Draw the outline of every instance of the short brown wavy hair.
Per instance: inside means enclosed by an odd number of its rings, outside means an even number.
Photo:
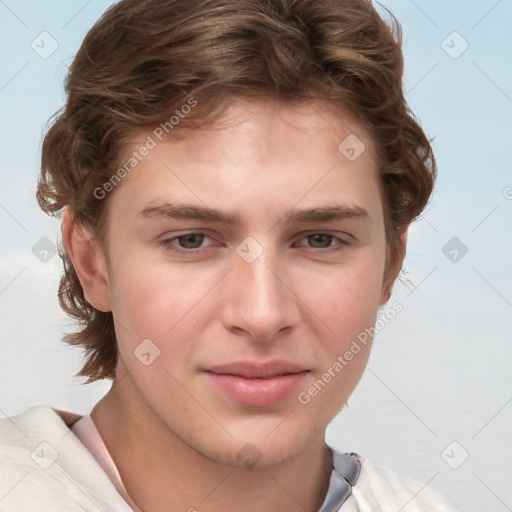
[[[109,247],[105,235],[108,216],[108,197],[102,200],[95,191],[109,180],[118,169],[121,144],[137,131],[158,126],[193,97],[197,105],[190,114],[180,120],[180,128],[197,128],[217,119],[230,99],[268,97],[291,102],[321,99],[356,116],[372,134],[378,149],[387,245],[387,263],[400,253],[400,236],[425,207],[432,192],[436,173],[435,161],[429,141],[406,104],[402,85],[403,63],[400,25],[389,11],[384,21],[369,0],[122,0],[108,9],[87,34],[71,65],[65,83],[66,103],[53,119],[42,145],[42,164],[37,193],[38,204],[46,213],[55,214],[65,207],[69,207],[74,219],[88,227],[103,247]],[[118,355],[112,312],[102,312],[89,305],[66,250],[58,246],[65,269],[59,286],[59,302],[64,311],[79,322],[80,330],[63,336],[66,342],[83,348],[87,356],[85,364],[77,375],[88,377],[87,383],[114,376]]]

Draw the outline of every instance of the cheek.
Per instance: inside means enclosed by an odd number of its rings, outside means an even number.
[[[360,268],[352,267],[331,272],[329,279],[316,276],[315,292],[309,294],[307,304],[311,311],[312,318],[316,317],[315,323],[324,334],[318,335],[315,353],[317,365],[298,396],[299,403],[305,405],[310,414],[328,423],[348,400],[360,379],[368,361],[372,344],[372,331],[378,311],[381,287],[380,274],[374,270],[375,267],[364,265]]]
[[[378,311],[381,294],[383,267],[378,259],[370,257],[369,250],[366,258],[362,257],[350,264],[331,267],[319,273],[315,273],[303,282],[301,295],[311,310],[322,322],[330,335],[325,338],[333,341],[329,342],[335,347],[347,342],[374,323]]]
[[[201,309],[206,303],[205,299],[212,287],[211,282],[215,277],[202,272],[192,271],[184,267],[174,268],[167,262],[151,262],[133,253],[130,257],[117,264],[117,275],[122,276],[111,283],[111,299],[113,315],[119,325],[119,333],[129,344],[132,348],[144,339],[149,338],[161,348],[173,338],[173,334],[181,329],[185,323],[193,336],[193,330],[198,323]]]

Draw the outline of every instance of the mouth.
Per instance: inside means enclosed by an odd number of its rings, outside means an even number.
[[[260,363],[249,361],[243,361],[212,367],[204,370],[205,374],[220,393],[229,399],[241,404],[257,407],[269,407],[283,401],[291,395],[303,381],[310,370],[306,367],[282,360],[270,361],[272,362]]]

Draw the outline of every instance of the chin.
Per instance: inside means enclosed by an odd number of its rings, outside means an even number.
[[[283,429],[280,436],[275,433],[266,434],[252,440],[244,436],[239,436],[215,446],[200,446],[198,442],[195,447],[191,445],[193,449],[205,457],[219,464],[240,469],[266,469],[283,464],[293,459],[309,445],[316,436],[312,433],[308,434],[303,428],[299,433]],[[324,435],[323,431],[320,439],[324,442]]]

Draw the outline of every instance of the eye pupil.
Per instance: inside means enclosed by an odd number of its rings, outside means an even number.
[[[193,234],[188,234],[179,238],[180,246],[188,248],[195,248],[201,245],[202,239],[203,239],[203,235]],[[193,245],[191,247],[187,244],[189,244]]]
[[[307,238],[310,238],[310,242],[313,241],[313,245],[315,245],[318,241],[322,247],[329,247],[332,237],[332,235],[322,234],[313,234],[315,235],[311,235]],[[322,244],[322,239],[327,242],[327,244]]]

